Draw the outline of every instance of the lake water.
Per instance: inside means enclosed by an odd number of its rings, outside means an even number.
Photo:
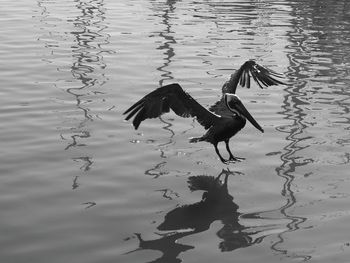
[[[0,177],[0,261],[8,263],[35,262],[63,263],[150,262],[348,262],[350,255],[350,111],[350,2],[346,0],[294,0],[207,1],[181,0],[64,0],[16,1],[2,0],[0,15],[0,78],[1,82]],[[123,112],[145,94],[162,85],[177,82],[207,108],[220,98],[222,84],[248,59],[255,59],[258,63],[283,74],[288,85],[270,87],[261,91],[255,83],[250,90],[239,88],[237,93],[266,132],[261,133],[248,123],[244,129],[230,141],[234,155],[247,158],[243,161],[225,165],[218,160],[212,145],[205,143],[189,144],[187,138],[203,134],[204,130],[196,121],[171,114],[143,122],[137,131],[123,119]],[[227,176],[227,183],[207,192],[202,202],[203,190],[193,191],[196,181],[210,181],[221,174],[221,180]]]

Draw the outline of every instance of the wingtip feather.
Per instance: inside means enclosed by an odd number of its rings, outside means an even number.
[[[130,114],[128,110],[127,114],[128,112],[129,114],[127,116],[125,119],[126,120],[128,120],[134,116],[143,106],[144,105],[140,104],[138,105],[132,109],[131,113],[130,111]]]
[[[145,118],[145,108],[142,108],[137,114],[133,121],[133,124],[136,131],[140,125],[140,124]]]
[[[144,98],[138,101],[126,110],[123,114],[123,115],[127,114],[131,111],[136,107],[143,103],[144,102]]]

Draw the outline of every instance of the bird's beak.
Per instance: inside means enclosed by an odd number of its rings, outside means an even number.
[[[236,105],[236,107],[240,114],[241,114],[247,118],[253,126],[259,130],[263,133],[264,131],[261,127],[257,122],[251,115],[242,103],[239,103],[239,105]]]

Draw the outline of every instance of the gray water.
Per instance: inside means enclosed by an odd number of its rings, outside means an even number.
[[[349,174],[350,148],[350,91],[350,3],[346,0],[295,0],[206,1],[162,0],[85,0],[12,1],[2,0],[0,14],[0,78],[1,82],[0,131],[0,262],[28,262],[242,262],[348,262],[350,254],[350,178]],[[162,85],[177,82],[204,106],[208,107],[219,99],[221,86],[237,68],[249,58],[285,76],[286,86],[275,86],[262,90],[254,83],[250,90],[239,88],[237,93],[266,132],[262,135],[250,123],[230,141],[234,155],[247,159],[224,166],[218,159],[212,145],[205,143],[189,144],[187,138],[203,134],[203,129],[194,119],[184,119],[172,114],[143,122],[136,132],[121,114],[133,103],[145,94]],[[201,200],[203,192],[189,189],[191,179],[216,177],[222,173],[228,176],[227,189],[215,193],[223,199],[214,206]]]

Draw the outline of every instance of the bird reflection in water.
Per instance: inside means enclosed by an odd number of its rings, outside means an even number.
[[[223,227],[216,233],[221,240],[218,246],[222,252],[231,251],[252,245],[261,240],[250,237],[258,232],[246,231],[248,229],[239,223],[239,218],[238,205],[233,201],[233,197],[229,194],[227,185],[229,176],[232,176],[238,172],[232,172],[228,170],[222,170],[217,177],[205,175],[193,176],[189,177],[188,182],[189,189],[192,191],[204,191],[201,201],[195,203],[178,207],[167,213],[163,222],[156,228],[163,232],[157,234],[160,238],[151,240],[144,240],[139,232],[135,234],[139,242],[139,248],[127,253],[143,250],[156,250],[162,253],[161,257],[150,262],[182,262],[178,257],[180,253],[196,248],[194,246],[182,244],[178,242],[179,239],[199,233],[203,232],[209,229],[212,223],[216,221],[221,221]]]
[[[137,130],[143,120],[159,117],[163,114],[173,110],[178,116],[185,117],[194,117],[207,131],[203,136],[196,138],[192,138],[189,142],[195,142],[206,141],[213,145],[218,156],[223,163],[233,162],[239,160],[232,153],[230,149],[229,142],[230,138],[237,134],[245,125],[247,120],[256,128],[262,132],[264,132],[260,126],[245,107],[239,97],[235,93],[238,85],[245,87],[250,88],[250,79],[253,78],[260,88],[267,87],[273,85],[285,84],[278,79],[281,75],[258,64],[254,60],[249,60],[240,67],[222,87],[222,98],[217,102],[208,110],[197,102],[194,98],[184,91],[180,85],[176,83],[170,84],[159,88],[146,95],[124,112],[126,115],[126,120],[133,118],[133,125]],[[224,159],[218,149],[218,142],[225,142],[226,149],[229,154],[229,159]]]

